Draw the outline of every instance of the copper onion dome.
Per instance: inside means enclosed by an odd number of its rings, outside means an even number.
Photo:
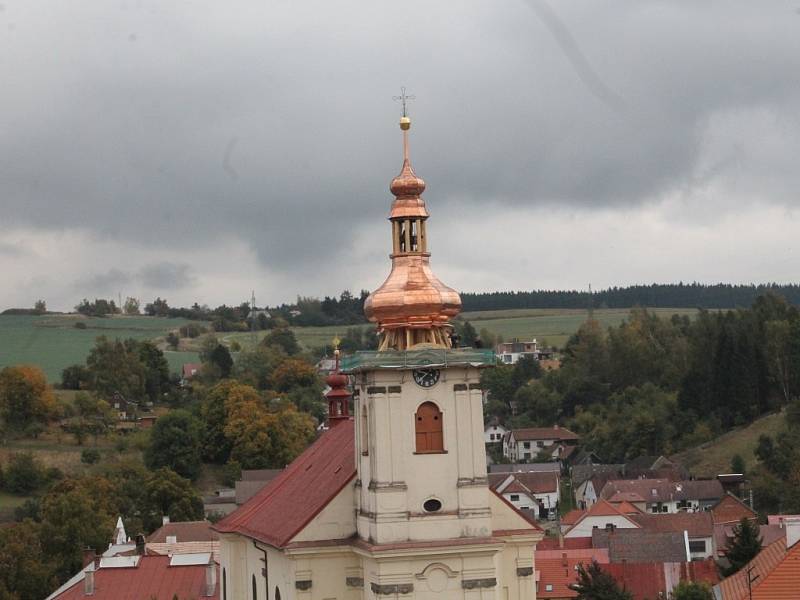
[[[450,320],[461,311],[461,300],[458,293],[441,282],[433,273],[429,265],[430,254],[427,250],[426,221],[429,216],[421,195],[425,188],[425,182],[415,174],[410,163],[408,147],[408,131],[411,122],[405,115],[399,123],[403,131],[404,161],[400,174],[391,181],[390,190],[395,197],[389,217],[392,227],[392,269],[386,281],[368,297],[365,303],[365,314],[370,321],[377,323],[381,339],[379,350],[401,350],[428,347],[450,347]]]

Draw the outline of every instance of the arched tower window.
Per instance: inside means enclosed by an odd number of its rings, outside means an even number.
[[[257,587],[256,579],[254,573],[252,576],[252,599],[254,600],[258,600]]]
[[[442,414],[437,405],[432,402],[425,402],[419,406],[415,415],[416,453],[435,453],[444,451],[443,438],[443,423]]]
[[[222,590],[223,600],[227,600],[227,583],[226,570],[224,567],[222,570]]]
[[[281,595],[279,590],[277,586],[276,585],[275,592],[275,600],[281,600]]]

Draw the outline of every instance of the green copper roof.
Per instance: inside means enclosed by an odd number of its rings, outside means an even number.
[[[444,368],[451,366],[464,366],[483,367],[496,366],[496,360],[494,350],[465,348],[461,349],[447,349],[429,348],[421,350],[397,351],[361,351],[342,359],[340,368],[343,372],[352,373],[366,370],[383,369],[409,369],[429,367]]]

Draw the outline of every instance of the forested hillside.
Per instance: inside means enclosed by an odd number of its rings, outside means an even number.
[[[750,306],[759,296],[771,291],[784,297],[792,304],[800,304],[800,285],[793,284],[785,285],[772,284],[750,285],[715,284],[709,285],[696,283],[688,284],[658,284],[615,287],[593,292],[591,296],[591,305],[596,308],[630,308],[636,306],[655,308],[736,308]],[[559,308],[582,309],[590,306],[590,294],[586,291],[535,290],[531,291],[519,291],[472,293],[461,293],[464,311],[475,311],[523,308]]]
[[[603,329],[595,320],[588,320],[566,344],[560,370],[542,373],[535,361],[521,361],[514,367],[502,366],[484,373],[483,386],[489,391],[486,418],[498,417],[512,427],[549,426],[558,421],[580,434],[584,444],[607,462],[619,462],[642,455],[668,454],[706,442],[735,427],[749,423],[763,415],[789,405],[791,415],[800,415],[800,313],[780,296],[771,293],[757,298],[751,308],[726,311],[700,311],[696,318],[676,316],[666,320],[643,309],[633,309],[629,319],[618,326]],[[769,482],[757,488],[762,507],[793,506],[800,511],[800,469],[788,457],[800,452],[800,417],[787,419],[790,425],[797,423],[793,431],[759,443],[758,456],[772,472],[792,484],[781,487],[771,485],[773,480],[763,476],[756,481]]]

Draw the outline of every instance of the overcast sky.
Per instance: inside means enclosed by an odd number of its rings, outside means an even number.
[[[401,167],[400,107],[392,98],[403,84],[417,99],[410,104],[412,163],[425,180],[433,267],[444,283],[461,290],[580,288],[655,282],[797,282],[800,267],[800,1],[604,1],[364,2],[133,0],[0,0],[0,308],[29,305],[43,297],[51,309],[69,309],[83,297],[166,297],[172,305],[238,303],[255,291],[259,304],[378,286],[389,271],[388,183]]]

